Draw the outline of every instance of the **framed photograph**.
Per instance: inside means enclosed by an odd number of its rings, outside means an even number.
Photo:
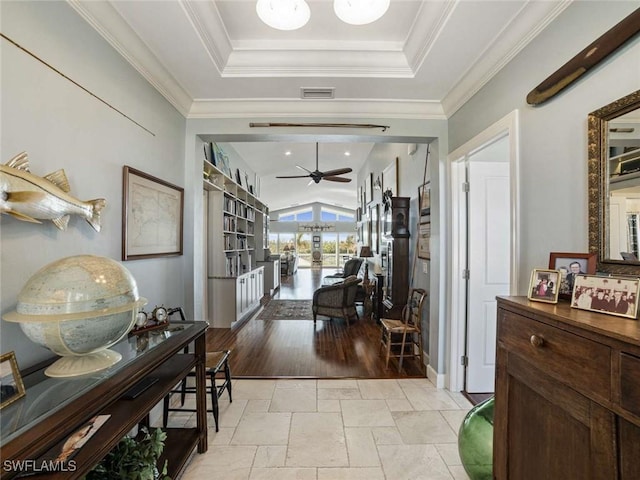
[[[390,189],[394,197],[399,195],[398,167],[399,159],[397,156],[392,162],[392,163],[385,168],[382,173],[382,191],[385,192]]]
[[[316,249],[320,249],[320,243],[317,243],[317,242],[313,244],[313,248]]]
[[[372,249],[375,253],[380,253],[379,237],[379,204],[376,204],[369,207],[369,213],[371,228],[370,244]]]
[[[419,187],[419,208],[421,220],[421,224],[423,221],[423,217],[430,217],[430,182],[427,182]]]
[[[313,242],[320,242],[320,236],[314,235],[313,238]]]
[[[430,259],[430,238],[431,224],[429,223],[419,224],[418,239],[418,257],[422,259]]]
[[[123,171],[122,255],[122,261],[148,258],[183,255],[183,225],[184,189],[157,178],[128,166],[124,166]]]
[[[606,277],[591,275],[577,275],[575,279],[571,302],[571,306],[575,308],[635,319],[637,315],[638,299],[640,283],[640,279],[615,277]]]
[[[369,175],[366,187],[367,189],[367,200],[366,198],[367,203],[373,201],[373,189],[374,189],[373,185],[374,181],[372,172],[370,172]]]
[[[596,253],[571,253],[551,252],[549,260],[549,268],[560,271],[561,275],[559,297],[570,301],[573,290],[575,276],[583,274],[596,274]]]
[[[0,409],[16,401],[25,395],[25,390],[17,363],[14,351],[0,355]]]
[[[528,297],[530,300],[550,303],[558,303],[559,283],[561,276],[560,272],[556,270],[534,269],[532,272],[529,288]]]

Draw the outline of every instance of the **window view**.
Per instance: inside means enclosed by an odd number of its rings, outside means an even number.
[[[311,221],[313,218],[313,213],[311,208],[307,209],[293,212],[289,212],[284,214],[280,214],[278,217],[279,221],[283,222],[306,221]]]
[[[354,221],[354,215],[322,208],[321,211],[321,216],[320,221],[340,221],[349,222]]]
[[[323,266],[326,267],[338,267],[337,256],[337,239],[338,235],[335,233],[326,233],[322,235],[322,244]]]
[[[297,252],[299,260],[298,267],[310,267],[311,263],[312,239],[311,234],[307,233],[298,233],[296,238]]]

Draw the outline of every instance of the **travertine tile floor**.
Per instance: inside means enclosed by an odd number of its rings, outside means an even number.
[[[182,480],[197,480],[208,478],[252,480],[256,479],[299,480],[385,479],[390,480],[417,479],[433,480],[468,479],[460,461],[457,448],[457,430],[471,405],[462,395],[436,389],[427,379],[355,380],[252,380],[235,379],[233,383],[233,403],[229,403],[226,391],[220,401],[220,432],[215,432],[212,415],[209,414],[209,450],[204,454],[195,454],[183,475]],[[194,422],[194,414],[174,413],[170,418],[169,427]]]

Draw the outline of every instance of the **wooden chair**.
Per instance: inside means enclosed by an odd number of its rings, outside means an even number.
[[[382,335],[380,349],[385,348],[386,356],[386,360],[385,367],[388,368],[389,358],[392,356],[399,359],[398,366],[398,371],[401,372],[403,361],[405,356],[415,357],[419,357],[421,369],[423,364],[423,354],[421,328],[422,311],[427,295],[426,290],[415,288],[410,291],[407,303],[403,309],[402,314],[402,319],[389,319],[385,318],[381,319],[382,329]],[[400,351],[396,354],[391,352],[392,346],[400,346]],[[410,353],[405,352],[408,345],[410,349]],[[401,341],[397,340],[401,334]],[[417,346],[418,353],[414,352]],[[396,341],[392,340],[395,335]]]
[[[218,399],[223,393],[225,389],[228,391],[229,401],[232,402],[232,389],[230,368],[228,362],[231,350],[206,352],[205,369],[206,367],[205,376],[209,379],[209,384],[206,388],[207,393],[211,395],[212,409],[206,411],[213,413],[215,426],[216,433],[219,431],[218,422],[219,412]],[[191,371],[181,382],[179,387],[172,390],[165,396],[163,404],[163,427],[167,425],[169,412],[174,411],[182,411],[195,412],[197,409],[184,408],[186,393],[195,394],[196,388],[186,384],[189,377],[195,377],[195,371]],[[180,394],[180,407],[171,407],[171,396],[175,394]],[[169,309],[170,316],[174,313],[179,313],[183,322],[185,320],[184,312],[181,308]],[[220,373],[224,373],[224,381],[219,385],[216,384],[216,378]],[[186,347],[184,353],[188,353],[188,347]]]

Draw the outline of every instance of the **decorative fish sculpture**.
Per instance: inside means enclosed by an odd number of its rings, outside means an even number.
[[[87,201],[82,201],[72,196],[68,193],[70,189],[65,173],[62,169],[42,177],[37,176],[30,173],[28,156],[25,151],[17,155],[4,165],[0,165],[0,212],[28,222],[43,223],[39,220],[51,220],[61,230],[65,230],[71,214],[82,216],[98,233],[101,229],[100,216],[101,210],[106,206],[106,200],[101,198]]]

